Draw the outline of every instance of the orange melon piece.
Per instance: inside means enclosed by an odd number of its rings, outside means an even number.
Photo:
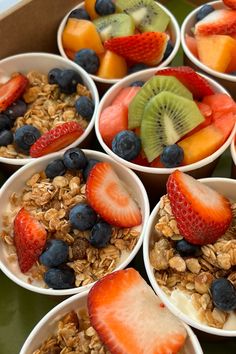
[[[106,51],[104,55],[105,56],[100,57],[100,65],[97,74],[99,77],[107,79],[116,79],[124,77],[127,73],[127,66],[126,62],[124,58],[110,51]]]
[[[195,38],[187,34],[185,36],[185,41],[188,48],[195,57],[198,58],[198,55],[197,42]]]
[[[74,60],[76,52],[74,51],[72,51],[68,49],[64,48],[64,51],[66,55],[69,59]]]
[[[236,35],[234,35],[235,44],[234,48],[231,53],[231,59],[229,65],[227,67],[226,72],[228,73],[235,72],[236,70]]]
[[[71,51],[75,52],[85,48],[89,48],[94,50],[97,54],[104,53],[104,48],[99,35],[94,24],[91,21],[72,18],[69,18],[62,34],[62,43],[64,48]]]
[[[126,87],[120,90],[120,91],[116,97],[112,102],[112,106],[114,104],[122,104],[126,106],[128,109],[130,102],[131,104],[132,99],[134,98],[141,88],[142,87],[131,86],[133,87]]]
[[[92,20],[93,20],[100,16],[99,15],[95,10],[95,6],[96,0],[85,0],[84,6],[86,11],[87,11],[91,19]]]
[[[200,61],[212,69],[221,72],[225,72],[231,60],[232,54],[236,44],[236,41],[232,37],[225,35],[212,35],[208,36],[198,36],[196,37],[198,53]]]

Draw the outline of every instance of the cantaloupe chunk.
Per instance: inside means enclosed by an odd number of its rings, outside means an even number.
[[[231,38],[234,38],[235,42],[235,44],[234,48],[231,53],[231,59],[229,65],[227,67],[226,72],[228,73],[235,72],[236,70],[236,35],[235,35]]]
[[[99,15],[95,10],[95,6],[96,0],[85,0],[84,6],[86,11],[87,11],[91,19],[92,20],[93,20],[100,16]]]
[[[104,55],[100,57],[100,64],[99,69],[97,75],[102,78],[111,79],[116,79],[124,77],[127,73],[127,66],[126,62],[124,58],[110,51],[106,51]]]
[[[198,36],[196,37],[198,53],[200,61],[207,66],[214,70],[221,72],[225,72],[231,60],[232,54],[236,44],[234,39],[232,37],[225,35],[211,35],[209,36]]]
[[[94,24],[91,21],[72,18],[69,18],[62,34],[62,43],[64,48],[71,51],[75,52],[85,48],[89,48],[94,50],[97,54],[104,53],[104,48],[99,35]]]

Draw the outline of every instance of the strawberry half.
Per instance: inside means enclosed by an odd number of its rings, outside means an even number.
[[[234,10],[236,10],[236,0],[223,0],[224,5],[225,5],[230,8]]]
[[[14,223],[14,241],[16,248],[17,255],[20,268],[23,273],[27,272],[34,264],[38,259],[42,252],[46,243],[47,233],[43,225],[37,220],[26,210],[23,207],[18,213],[15,218]]]
[[[167,183],[167,192],[170,202],[173,214],[176,220],[181,235],[189,242],[193,244],[202,245],[214,243],[224,234],[229,227],[232,220],[232,212],[229,200],[222,195],[190,176],[177,170],[169,176]]]
[[[220,9],[212,12],[200,21],[196,23],[194,32],[196,36],[201,35],[212,35],[216,34],[223,35],[231,34],[236,32],[236,11],[228,9]]]
[[[22,95],[25,90],[28,83],[28,78],[21,74],[18,74],[12,78],[4,84],[0,86],[0,112],[1,112],[5,110],[15,101]]]
[[[140,210],[138,206],[124,187],[121,181],[111,166],[108,162],[100,162],[95,165],[90,172],[86,184],[86,194],[88,201],[92,207],[106,222],[119,227],[132,227],[141,224],[142,218]]]
[[[83,134],[84,131],[80,124],[75,121],[70,121],[57,126],[44,134],[31,146],[30,151],[30,156],[34,158],[43,156],[47,154],[55,152],[64,148],[72,143],[79,137]]]
[[[156,32],[146,32],[129,36],[119,37],[113,38],[105,41],[104,45],[105,49],[112,51],[130,61],[138,63],[143,63],[152,66],[157,65],[163,58],[169,37],[166,33]]]
[[[155,75],[164,75],[173,76],[177,78],[185,87],[189,89],[192,93],[195,99],[201,99],[205,96],[214,94],[214,91],[210,85],[205,78],[204,78],[198,74],[191,68],[187,66],[178,66],[180,67],[175,67],[171,68],[163,69],[158,70]]]
[[[151,288],[134,268],[129,268],[111,273],[100,280],[93,286],[88,295],[88,310],[91,323],[94,328],[97,332],[101,340],[112,354],[141,354],[145,353],[150,354],[177,354],[184,345],[186,338],[186,331],[183,325],[164,305],[155,294]]]

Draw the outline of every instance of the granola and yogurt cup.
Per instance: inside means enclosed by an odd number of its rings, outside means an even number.
[[[95,248],[88,244],[88,232],[71,229],[70,220],[67,215],[75,205],[86,201],[85,191],[86,187],[82,177],[81,172],[75,173],[68,171],[64,175],[53,178],[45,178],[45,168],[51,162],[62,157],[63,153],[58,153],[53,156],[47,156],[28,164],[11,176],[1,189],[0,194],[0,201],[3,206],[0,213],[1,235],[0,268],[9,278],[21,286],[35,292],[52,295],[68,295],[84,291],[91,287],[93,282],[116,269],[121,269],[127,266],[135,256],[142,244],[145,226],[149,215],[149,204],[146,192],[141,182],[133,172],[117,163],[108,156],[102,153],[89,150],[83,150],[87,158],[109,163],[130,195],[138,206],[142,220],[140,225],[130,228],[112,227],[112,233],[111,238],[105,247]],[[66,289],[49,288],[42,279],[46,270],[44,265],[36,262],[29,271],[24,273],[20,270],[13,238],[13,221],[22,207],[29,211],[46,229],[48,238],[54,238],[62,240],[69,245],[69,254],[66,265],[74,271],[75,281],[74,286]]]
[[[145,266],[151,284],[157,294],[171,311],[182,320],[197,329],[208,333],[220,336],[230,336],[234,337],[236,334],[236,316],[235,311],[224,311],[217,309],[212,300],[211,292],[209,290],[210,285],[215,278],[226,278],[232,282],[235,286],[236,242],[236,181],[225,178],[211,178],[199,180],[203,183],[219,192],[230,200],[233,216],[233,220],[229,228],[224,235],[214,243],[205,245],[200,247],[200,251],[197,256],[181,257],[173,246],[177,240],[183,239],[178,230],[177,224],[172,212],[168,196],[164,195],[154,209],[149,219],[144,240],[143,251]]]

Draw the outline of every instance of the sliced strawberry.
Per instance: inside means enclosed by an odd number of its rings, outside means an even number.
[[[79,137],[83,134],[84,130],[78,122],[74,121],[70,121],[57,126],[44,134],[31,146],[30,151],[30,156],[35,158],[43,156],[47,154],[55,152],[64,148],[72,143]]]
[[[231,34],[236,32],[236,11],[227,9],[220,9],[212,12],[205,17],[200,21],[196,23],[195,28],[195,35],[212,35],[217,34],[224,35]]]
[[[173,315],[170,312],[154,293],[152,289],[135,269],[129,267],[128,269],[116,271],[106,276],[95,284],[90,291],[88,295],[88,310],[91,323],[97,332],[101,340],[112,354],[177,354],[184,345],[186,338],[186,331],[182,323]]]
[[[142,220],[140,209],[123,185],[121,181],[109,163],[105,162],[100,162],[95,165],[90,172],[86,185],[86,193],[88,201],[92,207],[104,220],[113,225],[121,227],[132,227],[141,224]]]
[[[26,210],[23,207],[18,213],[15,218],[14,223],[14,241],[16,248],[17,255],[20,268],[23,273],[27,272],[34,264],[38,259],[42,252],[46,242],[47,234],[46,230],[42,224],[33,216]]]
[[[179,66],[181,67],[177,67],[162,69],[158,70],[155,75],[163,75],[174,76],[186,86],[192,93],[195,99],[201,99],[205,96],[214,94],[214,90],[213,89],[207,81],[207,80],[198,74],[191,68],[187,66]]]
[[[232,220],[232,212],[229,200],[219,193],[200,182],[196,180],[192,177],[178,170],[177,170],[169,176],[167,183],[167,191],[173,214],[176,220],[181,235],[189,242],[193,244],[203,245],[216,242],[227,230]]]
[[[223,3],[228,7],[234,10],[236,10],[236,0],[223,0]]]
[[[0,112],[5,110],[16,100],[23,94],[28,83],[28,78],[21,74],[12,77],[12,78],[4,84],[0,86]]]
[[[162,60],[167,44],[169,37],[166,33],[158,32],[144,32],[146,33],[137,34],[129,36],[112,38],[104,42],[104,46],[106,49],[112,51],[128,60],[138,63],[139,62],[152,66],[156,65]]]

